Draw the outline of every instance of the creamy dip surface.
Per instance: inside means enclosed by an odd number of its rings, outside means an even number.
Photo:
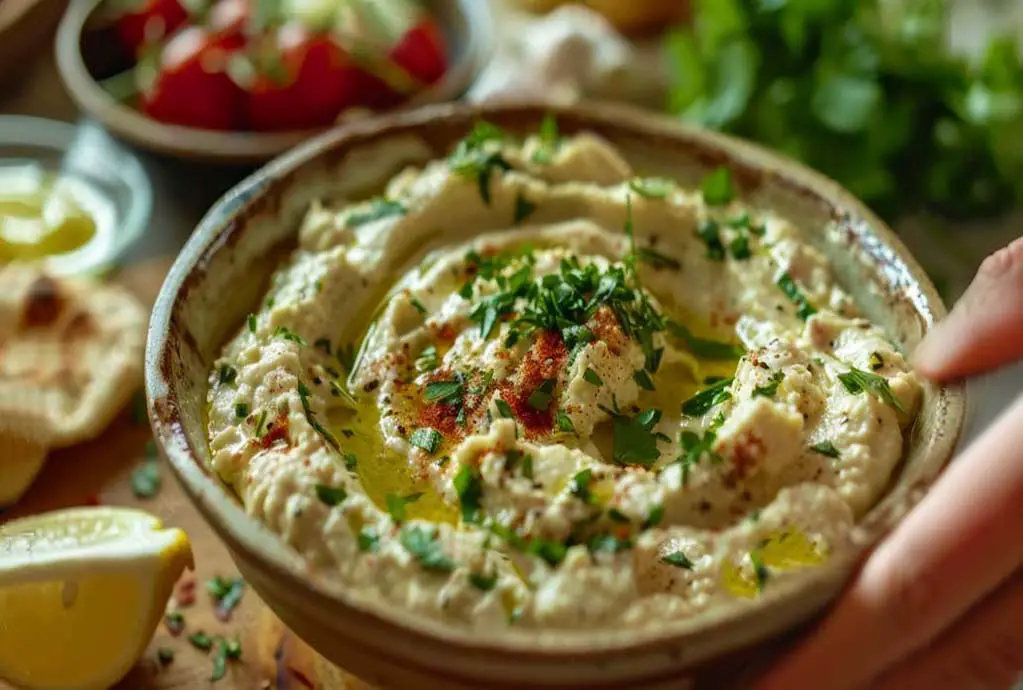
[[[883,331],[860,316],[851,298],[835,283],[827,260],[785,219],[736,200],[727,168],[714,171],[699,189],[683,189],[671,180],[641,178],[611,145],[590,133],[561,138],[550,120],[539,134],[520,141],[483,122],[446,158],[400,172],[379,197],[340,205],[314,204],[301,226],[297,247],[274,276],[264,302],[225,347],[210,376],[208,431],[214,469],[236,490],[246,508],[319,570],[343,584],[426,616],[477,629],[650,626],[739,599],[754,599],[778,581],[825,561],[886,487],[919,403],[921,384]]]

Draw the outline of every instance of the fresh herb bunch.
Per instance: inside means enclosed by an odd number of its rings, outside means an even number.
[[[1014,40],[1002,37],[990,41],[981,59],[973,63],[947,51],[948,3],[940,0],[696,0],[693,26],[670,31],[666,40],[671,83],[668,108],[688,121],[756,140],[800,160],[834,178],[887,218],[926,208],[957,217],[983,216],[1001,211],[1023,195],[1023,71]]]

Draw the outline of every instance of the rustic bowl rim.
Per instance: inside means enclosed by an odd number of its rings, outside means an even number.
[[[328,151],[439,121],[469,123],[481,117],[521,114],[539,117],[546,113],[577,117],[640,137],[666,137],[718,152],[739,164],[762,171],[855,216],[908,273],[927,310],[922,315],[928,327],[948,313],[932,282],[895,234],[867,208],[835,182],[810,169],[758,145],[720,134],[683,125],[666,117],[618,104],[591,103],[567,106],[533,102],[477,105],[463,103],[432,105],[338,127],[285,154],[239,183],[210,209],[176,259],[156,301],[151,318],[146,351],[145,380],[149,415],[156,440],[188,495],[237,558],[257,563],[282,587],[293,587],[318,606],[332,606],[408,640],[455,646],[467,654],[513,654],[524,661],[556,658],[599,660],[601,654],[649,651],[666,643],[677,646],[698,641],[705,648],[708,636],[719,641],[722,653],[741,645],[726,640],[745,639],[744,629],[752,621],[763,621],[794,608],[800,599],[833,599],[867,548],[902,519],[906,510],[874,520],[872,536],[855,551],[838,554],[827,563],[764,593],[754,604],[716,607],[700,615],[651,628],[589,631],[510,631],[491,636],[412,614],[400,607],[368,599],[339,585],[330,587],[303,577],[306,573],[280,539],[243,510],[222,484],[205,473],[185,434],[175,394],[177,382],[167,374],[181,336],[172,319],[187,282],[226,244],[226,236],[245,209],[280,181]],[[961,435],[966,411],[965,386],[953,385],[934,389],[944,415],[942,427],[920,442],[927,448],[923,461],[937,472],[950,460]],[[933,478],[906,487],[912,502],[933,482]]]
[[[325,131],[317,130],[262,133],[242,131],[216,131],[158,122],[135,109],[118,101],[105,91],[89,72],[80,50],[80,39],[88,20],[105,0],[71,0],[57,29],[55,44],[56,63],[61,80],[75,104],[118,136],[140,147],[167,155],[210,162],[237,163],[262,163]],[[453,99],[468,88],[489,60],[493,50],[493,16],[489,3],[472,0],[454,0],[468,27],[464,59],[454,63],[440,81],[413,97],[403,108]]]

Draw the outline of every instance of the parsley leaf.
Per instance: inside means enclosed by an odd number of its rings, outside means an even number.
[[[817,311],[798,287],[795,282],[788,273],[782,273],[777,282],[778,285],[790,300],[797,308],[797,316],[802,320],[806,320]]]
[[[401,202],[382,198],[378,198],[369,202],[369,208],[352,212],[346,219],[346,225],[349,227],[356,227],[388,217],[398,216],[402,216],[407,213],[407,209]]]
[[[680,444],[682,452],[677,461],[681,466],[681,478],[683,487],[687,485],[689,473],[693,467],[700,463],[703,458],[708,457],[712,463],[718,463],[722,461],[721,457],[713,451],[713,446],[716,440],[716,434],[712,431],[706,431],[702,436],[690,430],[683,430],[680,434]]]
[[[552,379],[546,379],[531,393],[527,400],[527,404],[532,408],[539,411],[543,411],[548,409],[552,400],[554,388],[557,382]]]
[[[325,505],[329,507],[333,507],[338,505],[344,501],[347,497],[347,493],[343,487],[332,487],[322,484],[315,484],[315,492],[319,500]]]
[[[399,534],[399,542],[419,563],[426,570],[443,573],[449,573],[455,570],[456,564],[445,554],[436,538],[436,533],[420,526],[404,526]]]
[[[830,458],[834,458],[836,459],[840,457],[840,452],[829,439],[815,444],[810,447],[815,452]]]
[[[706,257],[715,261],[723,261],[726,255],[720,232],[720,227],[717,222],[711,219],[706,219],[700,223],[697,229],[697,235],[703,241],[707,248]]]
[[[472,466],[467,464],[462,466],[453,479],[453,485],[459,498],[462,514],[462,518],[465,523],[477,523],[481,516],[481,500],[483,492],[481,476]]]
[[[680,549],[669,554],[664,555],[660,560],[663,563],[688,570],[693,570],[694,564],[685,554],[681,549]]]
[[[905,414],[905,409],[891,390],[887,380],[880,375],[864,371],[851,367],[849,371],[838,375],[840,381],[849,393],[854,394],[869,392],[886,404]]]
[[[458,380],[448,380],[428,383],[425,389],[424,399],[428,402],[443,401],[457,401],[463,396],[464,390],[464,386],[462,382]]]
[[[681,409],[682,413],[687,416],[700,416],[706,413],[712,408],[731,399],[730,387],[733,382],[733,378],[726,378],[712,384],[707,388],[701,391],[682,404]]]
[[[613,430],[613,457],[616,462],[622,464],[651,465],[659,459],[660,453],[657,444],[663,438],[652,430],[661,419],[662,413],[655,409],[648,409],[634,416],[620,414],[614,415]]]
[[[718,206],[728,204],[734,197],[734,193],[731,172],[727,167],[721,166],[705,176],[701,184],[701,190],[706,204],[710,206]]]
[[[385,505],[390,516],[398,523],[403,522],[406,518],[407,510],[407,506],[419,500],[423,494],[421,491],[403,496],[389,492],[385,497]]]
[[[634,372],[633,377],[634,381],[643,389],[649,391],[654,391],[655,387],[650,375],[644,370],[638,370]]]
[[[435,345],[431,344],[424,348],[415,362],[415,366],[417,371],[422,373],[434,370],[439,366],[439,362],[438,353]]]
[[[587,368],[584,372],[583,376],[584,380],[592,385],[597,386],[603,385],[603,381],[599,375],[591,368]]]
[[[674,181],[666,178],[632,178],[628,184],[630,189],[645,198],[652,199],[663,199],[670,193],[675,186]]]
[[[237,370],[229,365],[225,364],[220,367],[218,379],[220,384],[228,385],[233,384],[237,377]]]
[[[508,403],[502,399],[498,398],[495,401],[495,405],[501,417],[506,418],[512,418],[514,415],[513,411]]]
[[[594,497],[590,491],[590,487],[593,480],[591,469],[587,468],[575,474],[571,479],[568,486],[569,494],[577,498],[584,503],[591,504],[594,502]]]
[[[518,225],[529,217],[535,210],[537,205],[526,198],[520,189],[516,196],[514,210],[514,224]]]
[[[498,580],[497,574],[495,573],[488,576],[478,573],[470,573],[468,577],[470,583],[477,589],[484,592],[490,591],[495,587]]]
[[[559,410],[556,419],[558,430],[565,433],[575,433],[576,430],[572,421],[568,414],[563,410]]]
[[[435,453],[443,441],[443,437],[441,433],[430,427],[422,427],[415,430],[411,435],[409,439],[410,444],[421,449],[429,454]]]
[[[674,320],[668,320],[665,325],[670,333],[684,342],[687,348],[696,356],[704,359],[719,360],[727,360],[736,359],[745,354],[745,349],[740,345],[701,338],[693,335],[689,328]]]
[[[785,376],[782,371],[775,371],[770,377],[768,383],[763,386],[756,386],[752,393],[752,397],[763,397],[772,398],[776,395],[778,387],[783,380]]]

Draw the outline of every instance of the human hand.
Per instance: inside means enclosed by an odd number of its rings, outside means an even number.
[[[1023,671],[1023,397],[1019,397],[1005,413],[956,459],[925,498],[868,558],[859,573],[831,612],[807,640],[756,686],[758,690],[849,690],[867,688],[882,690],[1005,690],[1012,687]],[[936,381],[949,381],[982,372],[1023,357],[1023,237],[987,259],[950,316],[924,339],[913,356],[917,372]]]

